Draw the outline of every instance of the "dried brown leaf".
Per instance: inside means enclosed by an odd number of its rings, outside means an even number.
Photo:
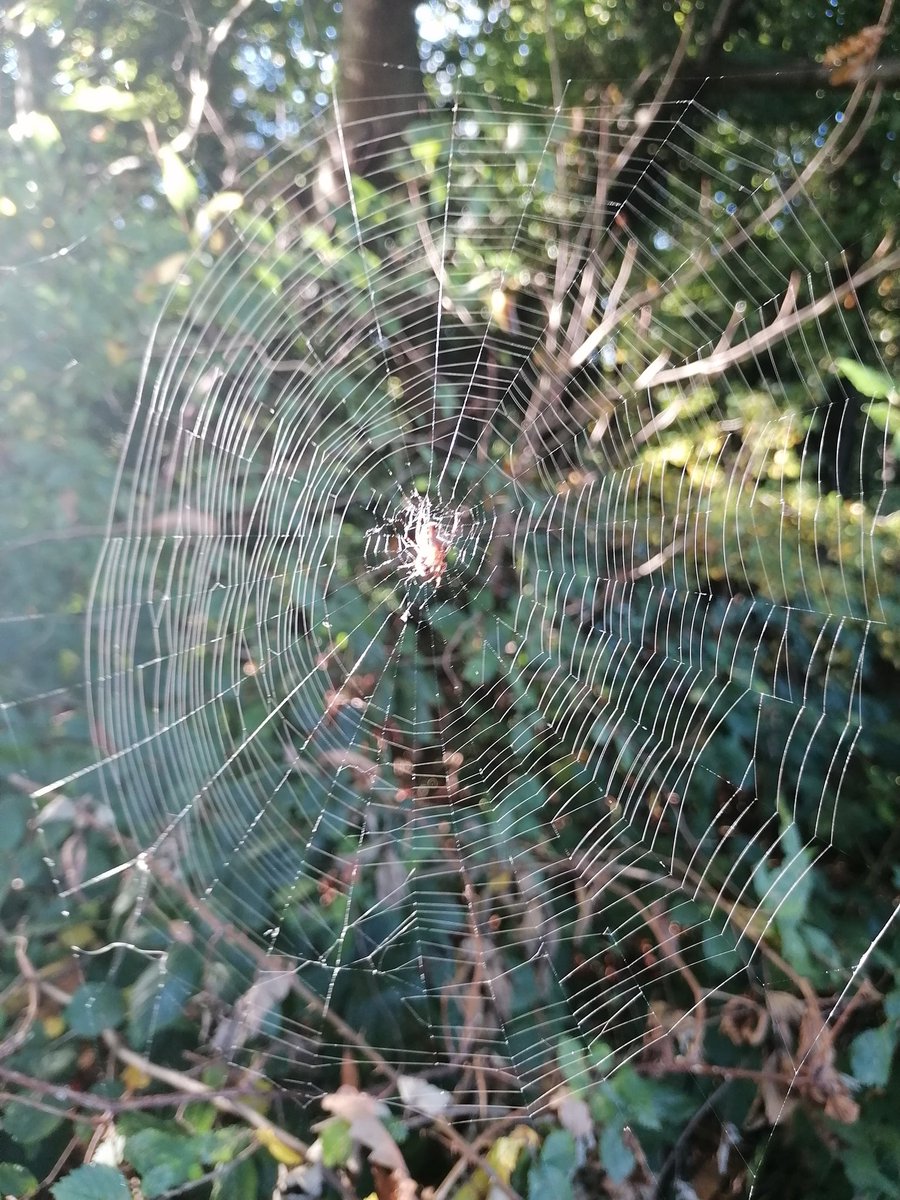
[[[237,1001],[232,1016],[219,1025],[212,1040],[213,1047],[223,1053],[232,1053],[246,1044],[259,1030],[267,1014],[286,997],[291,988],[295,972],[283,959],[271,958],[272,969],[260,971],[251,987]]]
[[[760,1045],[768,1032],[769,1021],[766,1009],[748,997],[740,996],[731,996],[724,1006],[720,1020],[720,1029],[734,1044]]]
[[[398,1146],[382,1122],[389,1114],[388,1106],[365,1093],[346,1085],[339,1088],[337,1092],[323,1097],[321,1104],[326,1111],[345,1120],[349,1126],[351,1138],[369,1151],[371,1162],[396,1173],[401,1179],[409,1177],[405,1162]]]
[[[828,81],[834,86],[858,81],[876,56],[886,31],[883,26],[869,26],[828,48],[823,59],[823,64],[831,69]]]
[[[777,1050],[766,1059],[763,1067],[764,1077],[760,1084],[759,1092],[767,1122],[771,1126],[775,1126],[787,1120],[797,1106],[797,1098],[789,1093],[788,1089],[780,1077],[790,1071],[790,1057],[783,1052]]]

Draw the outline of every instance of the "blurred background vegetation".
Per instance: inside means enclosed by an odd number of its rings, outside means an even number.
[[[697,100],[695,139],[710,134],[707,164],[739,157],[745,134],[801,171],[825,144],[829,159],[804,185],[818,228],[827,229],[850,274],[889,254],[897,221],[899,38],[888,7],[864,0],[648,3],[644,0],[278,2],[30,0],[4,8],[0,86],[0,617],[0,997],[0,1194],[82,1200],[139,1195],[432,1197],[629,1198],[756,1196],[900,1198],[900,1073],[890,1070],[900,1024],[897,929],[900,621],[898,528],[897,271],[875,270],[822,318],[808,376],[797,377],[795,352],[777,349],[715,407],[699,403],[630,463],[649,472],[664,461],[689,474],[728,421],[745,442],[788,417],[804,432],[785,451],[785,476],[752,482],[784,500],[784,477],[815,476],[805,520],[802,495],[745,516],[756,549],[728,541],[728,489],[707,495],[705,556],[720,565],[721,602],[706,634],[725,656],[739,641],[723,580],[775,604],[761,658],[777,694],[784,659],[816,662],[818,622],[786,617],[793,608],[838,618],[873,612],[865,658],[852,622],[817,666],[829,754],[806,757],[822,723],[771,735],[770,760],[805,782],[787,815],[774,769],[755,783],[783,824],[782,859],[755,857],[759,828],[713,787],[697,792],[696,827],[717,835],[716,812],[738,832],[703,887],[679,900],[678,924],[712,932],[665,951],[677,915],[665,889],[647,892],[628,939],[648,992],[636,1028],[651,1046],[584,1044],[559,1027],[542,1063],[555,1103],[534,1121],[500,1094],[483,1107],[428,1071],[400,1076],[371,1049],[385,1040],[369,997],[344,997],[331,1037],[355,1051],[327,1068],[310,1106],[291,1099],[301,1064],[266,1052],[323,994],[257,993],[243,1070],[217,1051],[216,1034],[255,978],[252,940],[240,940],[244,909],[205,911],[175,867],[151,883],[136,869],[80,890],[130,857],[154,832],[130,829],[88,769],[104,739],[88,708],[85,626],[94,569],[105,540],[109,508],[148,345],[175,330],[219,224],[238,229],[282,194],[280,170],[340,95],[348,130],[348,156],[373,220],[407,145],[423,188],[446,167],[446,143],[424,117],[468,96],[499,121],[506,105],[632,112],[665,86],[667,103]],[[428,635],[442,650],[460,628],[453,668],[464,688],[473,747],[495,737],[518,764],[523,810],[580,793],[578,754],[563,768],[547,752],[556,719],[545,699],[555,663],[574,659],[584,629],[560,627],[554,656],[542,672],[543,631],[528,649],[535,672],[504,681],[485,650],[485,614],[452,604]],[[661,344],[674,345],[699,314],[722,330],[736,295],[706,288],[707,274],[666,314]],[[736,712],[704,757],[710,779],[739,781],[757,726]],[[517,314],[490,313],[489,287],[463,301],[479,335],[492,318],[498,369],[521,370],[522,348],[509,348]],[[473,146],[464,165],[516,210],[523,178]],[[837,806],[820,811],[831,755],[845,737],[853,710],[854,757]],[[743,886],[760,902],[762,956],[741,955]],[[661,532],[642,549],[648,559],[665,548],[671,474],[649,496]],[[788,234],[765,243],[773,277],[791,274],[798,252]],[[563,456],[522,483],[551,498],[573,465]],[[300,197],[303,219],[339,242],[342,230],[321,220],[334,196]],[[516,622],[512,583],[488,595],[496,630]],[[689,213],[672,212],[673,244],[697,250]],[[702,993],[706,1026],[702,1050],[682,1029]],[[537,856],[541,831],[517,820],[518,853]],[[277,294],[282,257],[275,237],[260,259]],[[662,674],[647,691],[662,710],[679,680]],[[770,580],[767,546],[798,546]],[[120,942],[145,948],[146,957],[97,953]],[[571,857],[586,830],[575,821],[561,843]],[[337,567],[350,576],[365,524]],[[307,170],[322,168],[327,142],[309,147]],[[230,954],[204,955],[199,937],[229,944]],[[662,857],[676,846],[675,831],[660,821]],[[802,563],[817,564],[812,605]],[[654,976],[653,955],[668,956],[670,970]],[[358,605],[385,603],[360,585]],[[596,754],[623,752],[613,733]],[[72,777],[67,786],[35,798],[44,785]],[[702,194],[703,165],[685,185]]]

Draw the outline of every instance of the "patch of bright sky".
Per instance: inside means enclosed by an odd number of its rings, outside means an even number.
[[[416,12],[420,35],[423,41],[433,46],[455,37],[470,38],[476,36],[482,27],[485,17],[485,13],[481,6],[468,0],[453,4],[442,3],[437,0],[419,4]]]

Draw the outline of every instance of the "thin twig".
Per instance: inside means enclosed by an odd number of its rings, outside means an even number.
[[[210,85],[210,71],[214,58],[229,34],[236,20],[250,7],[254,0],[238,0],[211,30],[204,45],[201,66],[192,68],[189,75],[189,84],[191,95],[187,118],[183,128],[170,143],[172,149],[180,154],[190,148],[196,138],[207,103]]]
[[[138,1109],[172,1108],[196,1100],[196,1094],[179,1091],[117,1099],[100,1096],[72,1088],[60,1083],[48,1082],[13,1069],[0,1066],[0,1080],[21,1089],[49,1097],[58,1101],[58,1105],[38,1100],[31,1096],[15,1093],[5,1093],[23,1104],[44,1111],[52,1112],[62,1117],[72,1115],[58,1106],[63,1104],[81,1110],[78,1120],[101,1121],[106,1117]],[[250,1095],[258,1097],[258,1093],[246,1087],[231,1089],[219,1089],[218,1094],[227,1097]]]
[[[305,1158],[309,1149],[306,1143],[253,1108],[242,1102],[224,1097],[214,1088],[175,1069],[161,1066],[124,1045],[114,1031],[106,1030],[101,1036],[105,1044],[120,1061],[141,1071],[147,1075],[183,1092],[208,1101],[220,1111],[237,1117],[257,1131],[269,1135]]]
[[[690,1065],[699,1062],[702,1056],[707,1007],[705,989],[681,953],[678,941],[680,934],[666,927],[667,913],[660,901],[655,901],[648,905],[643,905],[634,897],[634,904],[655,937],[658,947],[675,966],[687,984],[693,996],[694,1037],[684,1061]]]
[[[784,191],[778,190],[769,205],[747,225],[738,228],[714,249],[717,262],[732,254],[752,238],[754,229],[771,222],[805,187],[821,168],[833,160],[840,144],[849,134],[853,116],[869,84],[869,76],[857,84],[844,110],[844,120],[835,126],[821,147],[802,171]],[[620,308],[614,326],[618,326],[632,313],[649,303],[658,302],[665,294],[665,286],[661,289],[656,284],[631,296]],[[696,254],[690,267],[677,273],[677,287],[684,291],[693,280],[709,269],[712,262],[712,252]],[[595,330],[582,345],[573,350],[569,358],[570,367],[586,360],[598,343]],[[887,0],[886,9],[893,1]],[[674,277],[668,283],[676,282]]]
[[[27,956],[27,939],[19,934],[14,939],[16,962],[27,993],[27,1000],[24,1012],[15,1027],[0,1044],[0,1060],[8,1057],[23,1045],[37,1016],[40,996],[40,980]]]
[[[521,1113],[500,1118],[493,1122],[477,1136],[471,1144],[471,1150],[477,1154],[485,1147],[489,1147],[495,1143],[501,1130],[511,1125],[524,1123]],[[446,1200],[453,1186],[471,1164],[470,1160],[464,1156],[460,1156],[451,1168],[439,1186],[435,1189],[432,1200]]]
[[[900,250],[884,258],[887,237],[869,261],[848,280],[825,296],[801,309],[792,305],[794,295],[790,287],[776,319],[756,333],[729,349],[715,351],[707,357],[667,369],[659,358],[645,370],[635,384],[636,389],[648,389],[693,379],[712,379],[722,374],[728,369],[772,348],[809,322],[817,319],[838,305],[846,296],[854,294],[865,283],[900,266]],[[634,445],[641,445],[676,421],[689,401],[689,394],[684,394],[663,409],[634,436]]]

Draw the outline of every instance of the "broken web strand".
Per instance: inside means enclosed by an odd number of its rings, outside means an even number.
[[[543,607],[548,611],[557,611],[559,605],[571,591],[571,583],[569,587],[569,593],[562,587],[559,586],[559,582],[557,579],[557,586],[553,588],[547,587],[546,594],[547,598]],[[221,738],[220,730],[219,732],[214,724],[209,727],[210,744],[212,751],[209,757],[212,762],[212,766],[208,763],[203,763],[202,772],[209,772],[216,769],[215,764],[216,756],[218,751],[222,750],[227,743],[221,743],[216,744],[216,738]],[[626,493],[624,486],[618,486],[616,494],[616,501],[613,506],[612,510],[606,511],[612,511],[613,517],[616,512],[616,504],[623,510],[628,502],[628,493]],[[563,574],[562,568],[556,568],[553,564],[553,560],[551,556],[550,560],[553,570],[547,568],[547,576],[554,575],[559,576]],[[743,486],[738,487],[737,495],[740,499],[740,503],[745,503],[745,499],[748,494],[748,489]],[[169,623],[169,628],[173,630],[178,630],[180,625],[184,624],[184,620],[176,619],[172,619]],[[757,549],[760,544],[761,533],[754,529],[754,538],[756,539]],[[184,648],[178,653],[182,656],[186,655],[187,645],[186,640],[184,644]],[[189,586],[180,593],[183,596],[191,594]],[[635,781],[635,790],[636,796],[640,796],[640,787]],[[265,564],[263,564],[263,568],[259,575],[259,579],[265,577]],[[486,648],[485,653],[489,659],[492,652],[492,648]],[[570,578],[577,575],[576,571],[570,568],[569,571]],[[607,574],[611,576],[614,572],[611,567],[607,565]],[[625,548],[623,544],[622,553],[623,562],[625,562],[626,554]],[[198,676],[199,681],[198,686],[205,686],[204,680]],[[535,534],[529,532],[527,540],[532,540]],[[551,530],[549,527],[546,532],[547,538],[550,538]],[[632,683],[632,691],[637,685],[637,679],[634,679],[634,683]],[[413,725],[420,725],[420,720],[414,720]],[[750,469],[748,466],[748,475],[745,477],[749,479],[753,477],[749,474]],[[234,433],[229,433],[226,440],[233,437]],[[337,444],[340,445],[340,435],[338,433]],[[218,689],[213,695],[218,695],[222,689]],[[634,565],[634,552],[632,552],[632,565]],[[619,640],[627,642],[628,638],[624,637]],[[287,613],[286,608],[282,608],[281,613]],[[532,624],[536,627],[539,623],[535,620]],[[616,527],[617,522],[613,520],[613,528]],[[202,572],[197,572],[198,578],[202,576]],[[678,582],[674,580],[674,586],[678,587]],[[684,812],[684,805],[678,810]],[[198,852],[197,847],[194,847],[194,853]],[[220,472],[220,478],[223,479],[225,477]],[[587,536],[587,527],[583,529]],[[588,781],[584,787],[589,788]],[[620,625],[624,634],[624,626]],[[264,759],[260,761],[264,767]],[[215,858],[211,863],[215,866]],[[784,559],[781,559],[782,565],[784,565]],[[277,659],[270,659],[270,661],[277,661]],[[548,479],[552,479],[552,476],[548,476]],[[622,521],[618,521],[619,527]],[[515,630],[519,626],[514,626]],[[597,841],[594,845],[599,845]],[[584,590],[582,586],[582,595]],[[235,622],[236,625],[241,622]],[[415,714],[418,715],[418,709]],[[628,828],[628,822],[625,827]],[[202,691],[199,695],[203,695]]]

